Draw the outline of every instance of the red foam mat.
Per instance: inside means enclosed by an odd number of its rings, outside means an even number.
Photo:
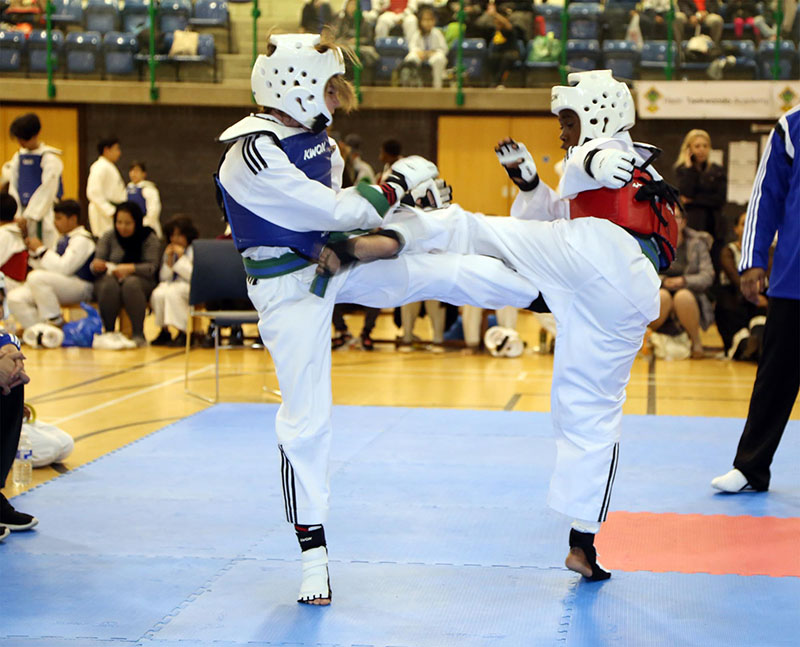
[[[788,518],[637,512],[615,512],[610,514],[596,540],[599,558],[603,565],[613,570],[693,573],[783,576],[800,577],[800,518]]]

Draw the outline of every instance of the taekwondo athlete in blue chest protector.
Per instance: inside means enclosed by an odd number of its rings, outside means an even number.
[[[552,110],[560,119],[562,147],[567,151],[563,176],[557,193],[540,181],[533,158],[523,144],[504,139],[496,149],[499,160],[520,189],[508,218],[469,213],[457,205],[385,225],[405,241],[404,253],[434,251],[486,254],[503,260],[538,287],[555,317],[557,326],[551,397],[551,411],[558,452],[547,501],[552,508],[573,518],[566,566],[592,580],[607,579],[611,574],[598,563],[593,539],[607,515],[617,466],[623,404],[632,366],[649,322],[659,316],[659,267],[666,267],[674,256],[677,228],[673,213],[677,196],[650,164],[658,149],[633,142],[627,132],[635,123],[634,103],[626,84],[615,81],[608,70],[569,74],[569,86],[555,86],[552,91]],[[346,252],[360,259],[359,238],[349,240]]]
[[[327,547],[323,527],[328,514],[331,395],[330,329],[333,306],[338,302],[384,308],[429,299],[486,307],[527,306],[538,294],[535,286],[494,258],[453,254],[409,254],[352,267],[328,279],[317,275],[317,258],[330,233],[375,228],[393,219],[398,202],[412,187],[431,180],[439,172],[430,161],[413,157],[397,161],[387,182],[377,187],[363,183],[341,191],[343,159],[325,131],[336,108],[351,109],[355,103],[354,89],[344,78],[346,48],[336,46],[326,33],[318,35],[271,35],[267,54],[258,57],[251,76],[253,95],[265,112],[246,117],[223,132],[219,139],[229,145],[219,167],[217,181],[220,198],[247,272],[249,296],[259,313],[259,332],[274,361],[283,400],[275,422],[287,522],[294,524],[301,547],[303,575],[298,602],[325,605],[331,602]],[[396,250],[397,238],[378,237],[377,243]]]

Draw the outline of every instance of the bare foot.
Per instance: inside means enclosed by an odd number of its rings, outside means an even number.
[[[394,257],[399,252],[400,244],[396,239],[387,236],[379,235],[366,235],[349,239],[352,246],[352,254],[361,261],[369,261]]]
[[[319,598],[321,599],[307,600],[298,600],[299,603],[317,606],[326,606],[331,604],[331,598]]]
[[[581,548],[573,547],[570,550],[565,560],[565,565],[568,569],[578,573],[587,578],[592,577],[592,567],[586,557],[585,553]]]

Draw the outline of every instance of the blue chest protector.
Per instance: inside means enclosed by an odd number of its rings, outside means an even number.
[[[26,207],[34,193],[38,189],[42,182],[42,154],[28,153],[20,153],[18,156],[19,161],[18,184],[17,189],[22,206]],[[59,178],[59,186],[56,198],[60,199],[63,194],[63,183],[61,178]]]
[[[126,187],[127,196],[127,200],[136,204],[139,206],[143,214],[146,214],[147,210],[146,201],[143,195],[143,189],[134,185],[130,184]]]
[[[221,184],[217,174],[215,180],[220,191],[224,211],[230,225],[233,238],[237,248],[240,252],[250,247],[263,246],[288,247],[304,257],[315,259],[323,245],[327,242],[328,232],[321,231],[299,232],[268,222],[234,200]],[[292,163],[310,179],[331,187],[331,149],[327,133],[323,132],[318,134],[302,133],[279,139],[270,133]]]
[[[85,262],[74,274],[85,281],[94,281],[95,277],[90,268],[90,264],[94,258],[94,253],[92,253]],[[56,252],[59,256],[63,256],[68,246],[71,239],[70,237],[65,235],[58,240],[56,248]]]

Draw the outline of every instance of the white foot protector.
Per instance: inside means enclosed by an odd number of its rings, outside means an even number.
[[[748,488],[749,484],[746,478],[742,472],[734,468],[725,474],[714,478],[711,482],[712,487],[723,492],[734,493],[740,492]]]
[[[322,546],[302,552],[303,579],[298,597],[298,602],[308,604],[315,600],[326,600],[325,604],[330,604],[331,594],[328,567],[328,557],[326,547]]]

